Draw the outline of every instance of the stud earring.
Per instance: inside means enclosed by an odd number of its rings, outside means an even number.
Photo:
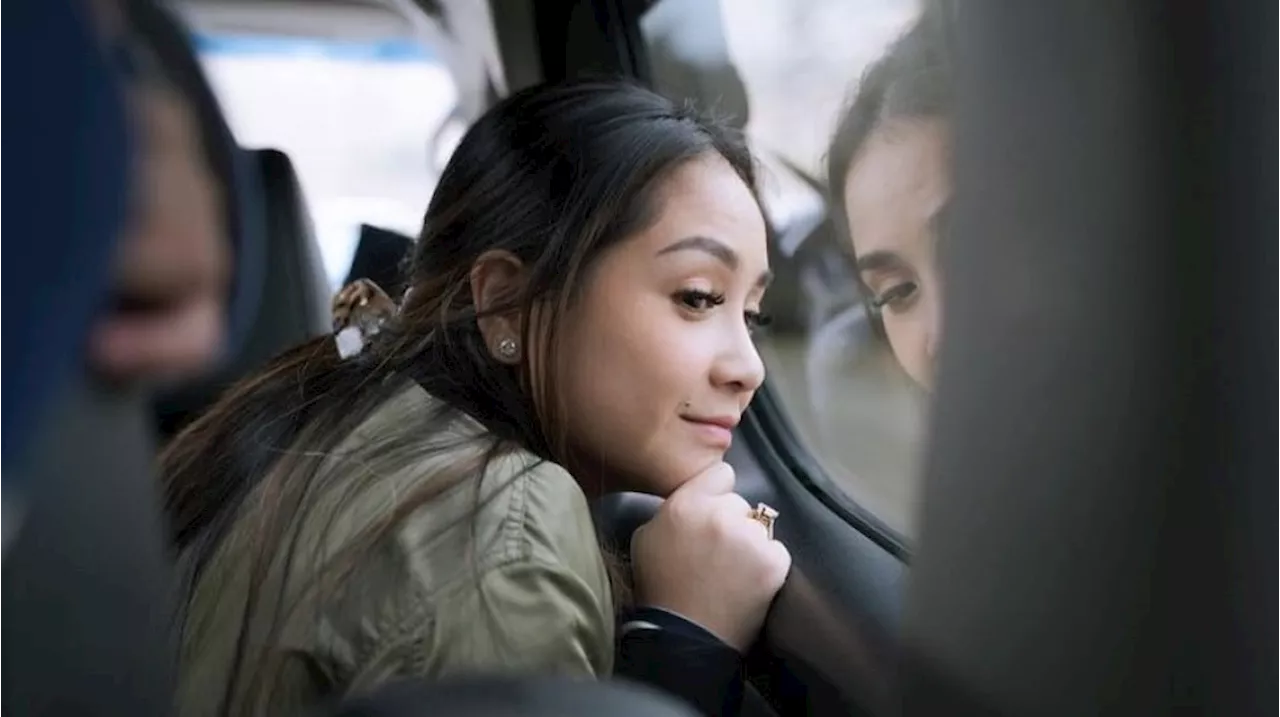
[[[500,340],[497,345],[497,353],[503,359],[508,360],[512,360],[516,358],[518,351],[518,344],[512,337],[507,337]]]

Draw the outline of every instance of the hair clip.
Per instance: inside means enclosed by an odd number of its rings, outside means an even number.
[[[335,344],[340,358],[347,359],[360,354],[370,340],[380,332],[387,322],[397,314],[398,307],[382,288],[368,279],[359,279],[347,285],[335,295],[332,304],[333,329]]]

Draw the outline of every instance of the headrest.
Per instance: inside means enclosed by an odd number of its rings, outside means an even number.
[[[170,393],[157,402],[156,412],[162,440],[169,438],[213,403],[229,386],[263,366],[272,358],[285,350],[330,330],[329,289],[309,213],[292,163],[284,153],[271,149],[245,152],[258,172],[266,223],[264,267],[265,281],[262,286],[261,299],[255,318],[238,350],[226,360],[214,374]]]
[[[330,290],[309,210],[291,160],[282,152],[273,148],[254,151],[265,195],[267,236],[266,259],[267,276],[260,315],[251,330],[246,347],[246,357],[260,363],[287,348],[331,330]]]
[[[411,238],[394,231],[369,225],[362,225],[358,245],[345,284],[361,279],[369,279],[384,289],[393,298],[399,302],[408,286],[402,270],[405,261],[412,251],[414,242]]]

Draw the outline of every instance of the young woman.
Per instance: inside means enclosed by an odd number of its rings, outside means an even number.
[[[863,292],[899,363],[914,381],[927,390],[932,388],[935,357],[942,334],[941,280],[937,263],[937,247],[947,234],[947,210],[951,196],[950,153],[951,78],[938,17],[927,12],[864,76],[856,96],[837,129],[828,157],[828,179],[838,228],[847,232]]]
[[[586,499],[608,491],[643,491],[667,497],[657,517],[637,533],[631,546],[637,612],[624,622],[618,671],[664,686],[711,714],[734,710],[741,693],[740,653],[753,641],[791,562],[762,515],[733,493],[733,472],[722,461],[732,430],[765,375],[751,336],[769,278],[764,220],[753,191],[753,163],[741,139],[646,90],[625,84],[582,82],[523,90],[495,106],[470,129],[439,180],[408,270],[408,292],[399,307],[360,284],[341,295],[340,332],[292,350],[237,387],[174,441],[161,458],[167,501],[188,585],[181,640],[180,714],[279,714],[401,677],[484,672],[534,672],[607,677],[615,668],[615,598],[625,582],[598,545]]]

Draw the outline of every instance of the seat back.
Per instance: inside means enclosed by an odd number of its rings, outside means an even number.
[[[361,226],[360,237],[345,284],[360,279],[369,279],[381,286],[390,296],[399,301],[407,287],[406,278],[402,270],[405,261],[413,251],[414,239],[394,231],[365,224]]]
[[[3,651],[8,656],[3,669],[4,715],[164,715],[170,711],[174,678],[170,624],[172,570],[168,560],[162,515],[150,466],[153,453],[152,437],[139,396],[80,381],[58,389],[58,399],[35,439],[30,460],[22,467],[25,489],[21,505],[13,506],[6,495],[5,531],[18,531],[6,544],[2,572],[4,612]]]
[[[285,349],[331,330],[330,291],[309,210],[292,162],[283,152],[272,149],[262,149],[255,152],[265,195],[268,236],[267,257],[267,280],[258,319],[251,329],[242,355],[235,362],[244,371],[252,370]]]

